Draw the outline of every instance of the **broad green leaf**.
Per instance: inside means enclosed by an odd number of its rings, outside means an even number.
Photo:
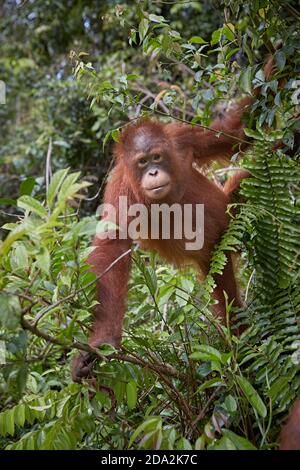
[[[57,417],[62,417],[64,410],[67,404],[71,397],[71,395],[68,395],[65,397],[57,403],[57,407],[56,412]]]
[[[161,23],[166,22],[166,20],[163,16],[159,16],[154,14],[150,14],[149,16],[149,20],[152,22],[157,23]]]
[[[13,243],[17,240],[22,238],[23,236],[27,231],[27,229],[21,224],[17,225],[5,239],[1,244],[1,240],[0,242],[0,257],[6,255],[9,251]]]
[[[40,251],[36,256],[36,263],[39,268],[47,274],[49,274],[50,268],[50,254],[47,248],[46,247],[42,247]]]
[[[268,391],[268,395],[273,401],[277,399],[280,394],[285,390],[286,390],[288,386],[289,380],[287,377],[278,377],[272,384],[272,385]]]
[[[252,406],[257,412],[258,414],[264,418],[267,416],[267,411],[266,407],[263,402],[256,390],[254,388],[245,377],[240,376],[236,376],[236,381],[237,379],[238,384],[244,393],[249,402]]]
[[[3,426],[5,434],[9,434],[9,435],[13,436],[15,431],[14,414],[14,409],[11,409],[6,411],[0,415],[0,420],[4,419],[3,420]]]
[[[136,80],[141,78],[141,76],[136,74],[128,74],[126,77],[128,81]]]
[[[195,450],[204,450],[205,448],[205,444],[206,440],[204,435],[202,435],[198,438],[197,439],[195,443]]]
[[[142,43],[147,33],[149,26],[149,21],[145,18],[143,18],[140,23],[139,26],[139,30],[140,44]]]
[[[280,50],[275,53],[276,66],[277,65],[279,71],[282,71],[284,69],[286,61],[286,57],[285,53],[281,50]]]
[[[21,196],[26,195],[30,195],[36,183],[36,179],[33,177],[31,176],[21,183],[20,188],[20,194]]]
[[[212,46],[218,43],[219,43],[220,40],[222,36],[222,32],[223,28],[218,28],[220,29],[215,30],[212,34],[211,44]]]
[[[56,172],[53,176],[50,182],[47,195],[47,203],[50,208],[51,208],[55,198],[65,178],[68,173],[69,169],[67,168],[68,169],[63,169]]]
[[[13,206],[17,205],[17,201],[13,199],[7,198],[0,198],[0,205],[8,205]]]
[[[193,449],[190,443],[186,438],[182,437],[176,444],[176,449],[181,450],[191,450]]]
[[[130,409],[134,409],[136,405],[137,401],[137,390],[136,383],[133,381],[131,381],[127,383],[126,387],[126,391],[128,408]]]
[[[208,345],[199,345],[201,346],[197,346],[197,349],[190,356],[191,359],[207,361],[212,360],[210,361],[222,362],[222,354],[216,349],[215,348]]]
[[[223,30],[222,32],[227,39],[231,41],[233,41],[235,39],[235,35],[234,34],[235,28],[233,24],[231,23],[226,23],[228,24],[224,25]]]
[[[200,393],[205,390],[205,389],[214,387],[225,386],[226,384],[218,378],[214,378],[207,381],[200,385],[197,389],[197,393]]]
[[[119,141],[120,133],[119,129],[114,129],[111,133],[111,135],[114,141],[117,142]]]
[[[43,218],[47,218],[48,217],[48,213],[45,207],[38,201],[30,196],[26,195],[24,195],[19,198],[17,202],[18,207],[20,207],[31,212],[33,212]]]
[[[112,345],[108,343],[102,343],[99,347],[99,353],[100,351],[103,356],[109,356],[113,354],[116,350],[113,345]]]
[[[222,438],[207,447],[207,450],[237,450],[237,448],[232,441],[228,438],[224,436]]]
[[[229,439],[235,446],[238,450],[257,450],[256,448],[250,441],[243,437],[238,435],[231,431],[227,429],[223,429],[222,431],[223,435]]]
[[[156,429],[157,427],[161,425],[161,418],[159,417],[155,417],[155,416],[149,418],[145,421],[135,430],[130,439],[128,446],[129,449],[138,436],[145,431],[152,431]]]
[[[249,65],[246,69],[241,72],[239,81],[241,89],[246,93],[251,94],[252,92],[252,67],[250,66]]]
[[[14,409],[14,418],[15,422],[18,426],[23,427],[25,422],[25,405],[23,404],[18,404]]]
[[[224,401],[224,404],[226,408],[229,413],[234,413],[237,409],[237,403],[235,399],[232,395],[227,395]]]
[[[18,268],[25,269],[27,269],[29,265],[28,262],[28,254],[24,244],[20,243],[18,243],[15,249],[14,256],[15,254],[15,263],[17,264]]]
[[[247,136],[255,139],[258,140],[262,141],[264,139],[263,135],[258,132],[251,129],[245,128],[244,127],[244,132]]]
[[[191,43],[202,44],[207,44],[207,41],[202,38],[203,37],[198,36],[194,36],[189,40]]]

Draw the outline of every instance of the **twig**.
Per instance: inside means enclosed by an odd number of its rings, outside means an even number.
[[[144,99],[139,103],[139,107],[141,108],[143,104],[143,100],[145,99],[145,101],[149,98],[154,98],[152,99],[156,100],[157,96],[149,90],[142,87],[138,85],[136,85],[132,88],[136,91],[139,91],[145,95]],[[157,99],[156,104],[160,106],[164,113],[169,113],[167,106],[159,100],[158,101]]]
[[[161,331],[165,330],[164,329],[164,326],[167,322],[168,309],[168,305],[166,302],[163,307],[163,314],[161,324]]]
[[[46,160],[45,181],[46,179],[46,194],[48,194],[48,191],[51,177],[52,177],[51,163],[52,145],[52,137],[50,137],[49,140],[47,155]]]
[[[194,421],[192,426],[196,426],[199,421],[203,419],[211,403],[214,399],[217,394],[220,390],[221,387],[220,386],[216,388],[207,401],[205,405]]]
[[[249,145],[249,141],[247,141],[236,136],[228,133],[221,130],[213,129],[208,126],[202,125],[197,123],[193,124],[192,124],[184,119],[175,116],[168,113],[165,113],[161,111],[152,109],[148,106],[144,105],[141,105],[145,108],[157,114],[165,116],[176,120],[194,127],[199,127],[214,133],[216,134],[220,134],[235,140],[241,143],[243,143]]]
[[[159,375],[166,375],[170,377],[179,378],[181,374],[170,365],[158,364],[150,363],[140,358],[117,352],[112,354],[108,357],[103,355],[98,349],[87,344],[76,341],[71,343],[67,343],[62,340],[51,335],[41,330],[25,318],[22,315],[21,322],[22,327],[37,336],[68,351],[75,349],[91,353],[103,361],[107,362],[113,359],[120,360],[138,365],[151,370]]]
[[[156,95],[149,90],[139,85],[136,85],[132,87],[135,91],[139,91],[145,95],[139,103],[137,107],[137,113],[141,111],[140,110],[145,102],[146,102],[148,98],[151,98],[158,101],[156,101],[157,106],[159,104],[165,113],[169,114],[169,109],[160,101],[162,100],[156,100],[158,95]],[[194,113],[190,111],[186,110],[185,109],[185,114],[191,117],[194,117]],[[179,107],[178,106],[174,106],[173,108],[174,110],[180,112],[178,113],[182,113],[183,110]]]
[[[253,277],[255,274],[255,270],[254,268],[249,278],[246,289],[245,294],[245,303],[247,303],[247,302],[249,291],[250,286],[252,282]]]

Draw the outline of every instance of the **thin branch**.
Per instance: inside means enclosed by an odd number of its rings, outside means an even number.
[[[216,388],[209,398],[205,404],[205,405],[194,421],[192,426],[196,426],[198,422],[204,418],[209,407],[211,403],[220,390],[221,387],[220,386]]]
[[[143,105],[142,105],[144,109],[145,108],[150,111],[155,113],[178,121],[195,127],[199,127],[214,133],[216,134],[220,134],[235,140],[241,143],[243,143],[249,145],[249,141],[236,137],[236,136],[220,130],[213,129],[208,126],[203,125],[196,123],[197,124],[192,124],[188,121],[167,113],[161,112],[163,111],[155,110],[151,109],[149,106]]]
[[[157,95],[156,95],[149,90],[142,87],[138,85],[136,85],[132,88],[136,91],[138,91],[146,95],[145,98],[152,98],[155,100],[157,97]],[[168,113],[169,113],[169,111],[166,105],[159,100],[157,100],[156,103],[158,105],[162,108],[163,112]],[[141,108],[141,105],[144,103],[140,102],[139,104]]]
[[[140,358],[129,355],[125,353],[119,352],[111,354],[109,357],[105,356],[97,349],[87,344],[76,341],[71,343],[67,343],[60,339],[53,336],[38,328],[23,316],[21,319],[21,324],[23,328],[29,331],[36,336],[41,338],[48,342],[59,346],[65,350],[70,351],[74,349],[91,353],[103,361],[107,362],[113,359],[120,360],[142,366],[155,372],[159,375],[163,375],[165,374],[170,377],[178,378],[182,375],[178,371],[171,366],[157,363],[150,363]],[[126,351],[125,349],[121,349],[121,351]]]
[[[145,95],[139,103],[136,110],[140,110],[145,102],[146,102],[148,98],[152,98],[152,99],[156,100],[158,95],[156,95],[149,90],[137,84],[132,87],[134,91],[138,91],[144,94]],[[162,110],[168,114],[169,116],[169,109],[160,101],[162,100],[159,100],[155,103],[160,106],[161,106]],[[179,107],[174,105],[173,109],[181,114],[183,110]],[[190,117],[194,117],[194,113],[190,111],[186,110],[185,109],[185,114],[189,115]]]
[[[48,194],[48,191],[51,177],[52,177],[51,163],[52,147],[52,137],[50,137],[49,140],[47,155],[46,160],[45,181],[46,179],[46,194]]]

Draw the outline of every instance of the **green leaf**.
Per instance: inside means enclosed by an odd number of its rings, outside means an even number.
[[[15,422],[18,426],[23,427],[25,422],[25,405],[23,404],[18,404],[14,409],[14,418]]]
[[[241,450],[257,450],[250,441],[243,437],[242,437],[227,429],[222,429],[222,433],[225,437],[229,438],[231,442],[235,445],[236,449]]]
[[[286,377],[278,377],[272,384],[272,385],[268,391],[268,395],[273,401],[277,399],[280,394],[287,389],[289,381],[290,380]]]
[[[115,130],[111,131],[111,135],[114,141],[117,142],[119,141],[120,133],[119,129],[113,129]]]
[[[24,244],[20,243],[18,243],[15,249],[15,261],[18,267],[19,268],[23,269],[27,269],[29,265],[28,262],[28,254]]]
[[[127,383],[126,387],[126,391],[128,408],[130,409],[134,409],[136,405],[137,401],[137,390],[136,383],[133,381],[131,381]]]
[[[198,393],[200,393],[204,391],[205,389],[213,387],[225,386],[225,383],[218,378],[214,378],[205,382],[198,387],[197,392]]]
[[[140,23],[139,26],[139,30],[140,44],[142,43],[147,33],[149,26],[149,21],[145,18],[143,18]]]
[[[54,145],[65,148],[69,149],[71,146],[68,142],[61,140],[56,140],[53,142],[53,146]]]
[[[228,412],[232,414],[233,413],[237,410],[237,403],[235,399],[232,395],[227,395],[224,401],[224,404]]]
[[[176,449],[179,450],[192,450],[192,447],[190,443],[186,438],[182,437],[176,444]]]
[[[149,16],[149,20],[152,22],[157,23],[162,23],[166,22],[166,20],[163,16],[159,16],[154,14],[150,14]]]
[[[197,350],[190,355],[191,360],[192,359],[206,361],[211,361],[222,362],[222,356],[220,352],[216,349],[208,345],[199,345],[201,346],[197,346]]]
[[[264,136],[258,132],[248,128],[244,128],[244,132],[246,135],[247,136],[253,138],[257,140],[263,141],[264,140]]]
[[[47,248],[42,246],[40,251],[36,256],[36,263],[39,268],[44,272],[47,274],[49,274],[50,268],[50,254]]]
[[[49,185],[47,196],[47,203],[50,208],[51,208],[55,198],[69,170],[70,169],[63,169],[58,171],[53,175],[53,176]]]
[[[15,206],[17,205],[17,201],[13,199],[7,198],[0,198],[0,205],[8,205]]]
[[[15,431],[14,414],[14,409],[11,409],[6,411],[0,415],[0,420],[3,420],[3,425],[4,433],[13,436]]]
[[[66,406],[71,397],[71,395],[68,395],[65,397],[57,403],[56,408],[56,416],[58,417],[62,417]]]
[[[105,136],[103,140],[102,147],[103,152],[105,148],[105,147],[111,136],[111,131],[108,131]]]
[[[201,37],[199,36],[193,36],[189,41],[189,42],[199,44],[208,44],[208,42]]]
[[[224,436],[222,438],[207,447],[208,450],[237,450],[236,446],[233,443],[230,439]]]
[[[197,439],[195,443],[195,450],[204,450],[205,448],[205,437],[206,436],[202,435],[198,438]]]
[[[108,343],[102,343],[98,348],[102,355],[105,356],[109,356],[113,354],[116,350],[113,345],[112,345]]]
[[[235,33],[234,35],[235,28],[233,24],[231,23],[226,23],[228,24],[224,25],[223,30],[222,32],[227,39],[231,41],[234,41],[235,39]]]
[[[236,379],[238,384],[244,393],[249,402],[252,406],[257,412],[258,414],[264,418],[267,416],[267,411],[266,407],[263,402],[256,390],[254,388],[245,377],[240,376],[236,376]]]
[[[129,449],[131,447],[133,443],[140,434],[147,431],[149,432],[154,431],[160,426],[161,426],[161,418],[159,417],[150,417],[139,426],[138,427],[134,432],[131,437],[128,446]]]
[[[240,79],[239,81],[241,89],[246,93],[251,94],[252,92],[252,72],[253,70],[251,66],[248,66],[246,69],[241,72]]]
[[[36,179],[33,177],[31,176],[21,183],[20,188],[20,195],[30,195],[36,183]]]
[[[211,45],[213,46],[214,45],[218,43],[219,43],[220,39],[221,39],[222,35],[223,28],[220,28],[218,29],[212,33]]]
[[[114,90],[114,88],[111,82],[107,80],[104,80],[99,86],[99,93],[102,94],[103,94],[109,91]]]
[[[128,74],[126,77],[127,80],[129,81],[136,80],[141,78],[141,76],[136,74]]]
[[[33,212],[43,218],[47,218],[48,217],[48,213],[45,207],[38,201],[30,196],[26,195],[24,195],[19,198],[17,202],[18,207],[20,207],[31,212]]]
[[[28,375],[28,365],[23,365],[19,370],[16,377],[16,383],[18,391],[21,394],[23,394],[26,384]],[[23,405],[19,405],[17,406],[21,406]]]
[[[239,48],[235,48],[231,50],[229,50],[229,51],[226,55],[225,60],[227,61],[235,54],[239,51]]]
[[[276,64],[279,71],[282,71],[284,69],[286,61],[286,57],[284,52],[281,50],[280,50],[276,52],[275,55]]]

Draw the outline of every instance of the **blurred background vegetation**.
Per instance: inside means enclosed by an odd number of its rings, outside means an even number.
[[[74,80],[73,65],[70,55],[71,50],[76,53],[87,52],[87,61],[92,63],[94,68],[101,71],[101,76],[109,81],[124,73],[137,73],[143,76],[141,82],[146,88],[149,84],[155,96],[159,90],[159,80],[168,80],[175,83],[176,79],[187,80],[191,73],[182,69],[180,63],[174,65],[174,73],[167,70],[158,70],[157,64],[151,62],[135,47],[130,47],[128,41],[130,21],[134,24],[137,6],[135,2],[97,1],[69,1],[8,1],[2,2],[0,39],[1,43],[0,74],[7,87],[7,104],[0,109],[1,148],[0,152],[1,172],[1,197],[14,198],[18,195],[20,183],[29,177],[40,175],[36,185],[42,185],[49,139],[53,141],[52,158],[53,169],[68,167],[79,169],[85,174],[101,180],[105,175],[111,159],[111,147],[107,146],[103,150],[102,143],[107,132],[128,121],[128,109],[112,110],[109,103],[99,102],[91,108],[82,84]],[[211,31],[222,25],[222,13],[212,2],[197,2],[170,4],[158,3],[152,6],[154,13],[166,14],[179,32],[183,29],[187,37],[197,34],[199,21],[201,17],[201,35],[209,39]],[[126,19],[126,27],[122,27],[123,15]]]
[[[0,247],[0,338],[6,343],[7,359],[0,372],[0,448],[36,449],[125,448],[202,449],[275,449],[280,427],[300,389],[299,330],[300,306],[299,277],[299,67],[299,2],[286,0],[222,1],[6,0],[0,4],[0,79],[6,83],[6,104],[0,106],[0,214],[2,243]],[[199,289],[193,272],[178,273],[152,255],[135,252],[128,311],[122,352],[114,352],[110,362],[100,361],[96,368],[98,387],[90,383],[81,386],[70,383],[70,362],[75,350],[85,346],[93,303],[93,276],[87,272],[85,260],[96,223],[95,213],[112,160],[112,145],[123,125],[144,114],[155,114],[161,120],[180,119],[209,126],[212,116],[224,113],[233,101],[261,86],[246,122],[247,134],[254,139],[254,150],[246,155],[237,152],[231,166],[248,168],[254,177],[243,185],[244,203],[215,254],[207,281]],[[238,340],[227,329],[217,328],[209,309],[213,273],[223,268],[227,248],[242,252],[240,280],[247,306],[238,316],[250,329]],[[263,65],[271,53],[277,70],[266,82]],[[222,183],[230,171],[213,167],[208,176]],[[113,351],[104,347],[100,354],[107,355]],[[273,151],[280,140],[280,149]]]

